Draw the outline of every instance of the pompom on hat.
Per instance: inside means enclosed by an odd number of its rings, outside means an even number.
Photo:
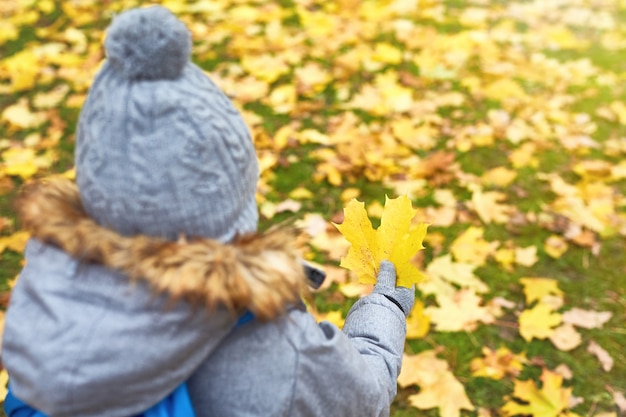
[[[77,183],[86,212],[100,224],[113,229],[123,235],[145,234],[175,240],[181,235],[206,237],[228,242],[237,235],[256,231],[258,218],[255,193],[259,173],[255,150],[247,128],[241,116],[229,100],[209,78],[190,60],[191,40],[189,30],[168,10],[159,5],[127,11],[114,19],[108,31],[105,43],[107,57],[90,90],[78,122],[76,149]]]

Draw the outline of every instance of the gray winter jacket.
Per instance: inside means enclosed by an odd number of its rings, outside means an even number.
[[[301,308],[293,308],[270,322],[253,321],[233,329],[236,318],[223,309],[210,312],[181,301],[169,305],[167,296],[155,296],[151,288],[143,282],[130,283],[126,275],[96,264],[79,261],[56,246],[32,238],[25,252],[26,264],[13,291],[6,319],[2,350],[2,360],[10,375],[10,385],[15,396],[51,417],[127,417],[148,409],[186,380],[197,416],[264,416],[342,416],[386,416],[395,394],[405,337],[405,316],[397,306],[383,295],[373,294],[358,301],[349,312],[343,331],[327,322],[317,324],[312,316]]]

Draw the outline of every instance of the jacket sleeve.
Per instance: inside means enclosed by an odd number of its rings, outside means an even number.
[[[397,392],[397,380],[400,370],[406,334],[406,319],[400,309],[381,294],[372,294],[358,301],[349,312],[342,332],[335,326],[325,321],[316,325],[317,329],[309,328],[305,335],[306,341],[302,341],[302,351],[300,363],[300,377],[308,386],[307,390],[317,394],[317,399],[303,391],[297,400],[302,402],[298,408],[311,410],[311,415],[374,416],[389,416],[390,406]],[[334,403],[341,411],[332,409]]]
[[[199,368],[189,381],[190,395],[198,417],[210,417],[226,415],[231,417],[270,416],[308,417],[332,416],[351,417],[383,417],[389,415],[391,403],[396,393],[396,381],[400,368],[405,338],[405,317],[397,306],[380,294],[373,294],[358,301],[349,312],[343,332],[329,322],[317,323],[308,312],[295,308],[286,315],[272,322],[262,323],[256,320],[239,327],[231,333]]]

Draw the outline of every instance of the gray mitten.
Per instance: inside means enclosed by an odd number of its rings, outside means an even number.
[[[381,262],[376,284],[373,292],[383,295],[399,307],[406,317],[408,316],[414,306],[415,294],[415,289],[413,285],[411,288],[401,287],[396,287],[396,270],[394,264],[388,261],[383,261]]]

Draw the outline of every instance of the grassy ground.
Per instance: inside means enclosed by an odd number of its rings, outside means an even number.
[[[424,219],[433,222],[428,235],[441,236],[441,243],[427,245],[422,266],[451,251],[451,245],[470,226],[483,228],[485,240],[507,247],[536,247],[538,260],[532,265],[506,268],[491,255],[474,272],[489,288],[484,301],[500,296],[516,303],[493,325],[478,325],[475,331],[441,332],[434,326],[426,337],[407,342],[409,353],[439,348],[477,410],[467,414],[496,415],[515,387],[512,377],[499,381],[471,375],[470,360],[481,356],[481,348],[505,346],[532,359],[518,378],[538,380],[541,369],[567,365],[574,376],[564,384],[585,400],[572,410],[582,416],[619,411],[610,390],[626,393],[626,261],[624,256],[626,176],[618,169],[626,154],[626,112],[619,107],[626,97],[623,84],[626,77],[626,4],[621,1],[524,2],[444,1],[344,1],[282,1],[164,2],[194,28],[194,59],[216,79],[246,113],[261,159],[267,167],[262,176],[259,201],[262,208],[293,197],[303,205],[296,213],[263,211],[261,229],[285,219],[303,219],[306,213],[318,213],[327,221],[336,220],[344,204],[345,191],[356,189],[360,199],[369,205],[402,191],[390,181],[422,181],[411,194]],[[73,137],[80,104],[102,54],[100,41],[113,13],[136,4],[132,1],[36,2],[0,3],[0,72],[0,218],[11,219],[0,230],[6,242],[20,229],[10,204],[23,181],[68,171],[72,166]],[[613,313],[610,321],[600,329],[581,330],[583,344],[566,353],[547,340],[526,341],[518,335],[518,316],[525,304],[519,277],[555,278],[564,294],[563,311],[573,307]],[[516,209],[503,222],[481,218],[472,199],[476,188],[503,193],[504,203]],[[0,249],[0,290],[7,292],[21,265],[20,248],[4,248]],[[346,310],[355,299],[342,296],[339,282],[315,295],[315,304],[321,311]],[[391,411],[394,417],[438,414],[436,410],[416,410],[408,401],[418,387],[401,389]],[[430,210],[440,209],[435,192],[444,189],[453,193],[455,216],[452,224],[440,225]],[[578,191],[569,194],[571,204],[581,202],[587,211],[578,217],[556,203],[564,189],[550,184],[557,177]],[[340,259],[331,245],[311,245],[311,256],[323,264],[336,265]],[[607,373],[586,349],[592,339],[614,358],[613,368]],[[490,184],[479,179],[491,169],[501,167],[516,174],[508,184]],[[559,257],[551,256],[544,242],[554,234],[567,243],[568,249]],[[588,232],[595,244],[578,244],[565,236],[572,225]],[[41,122],[12,118],[5,110],[20,103]],[[52,106],[41,105],[42,95],[62,86],[70,87]],[[438,151],[452,155],[450,162],[433,168],[428,162]],[[35,153],[16,162],[9,158],[11,149],[32,149]],[[394,123],[407,120],[415,131],[407,136],[394,128]],[[607,164],[581,171],[578,164],[601,161]],[[312,192],[308,197],[294,197],[292,192],[300,187]],[[328,136],[322,140],[303,133],[309,128]],[[594,215],[601,226],[589,227]],[[34,164],[35,174],[23,173]],[[246,61],[252,57],[272,60]]]

